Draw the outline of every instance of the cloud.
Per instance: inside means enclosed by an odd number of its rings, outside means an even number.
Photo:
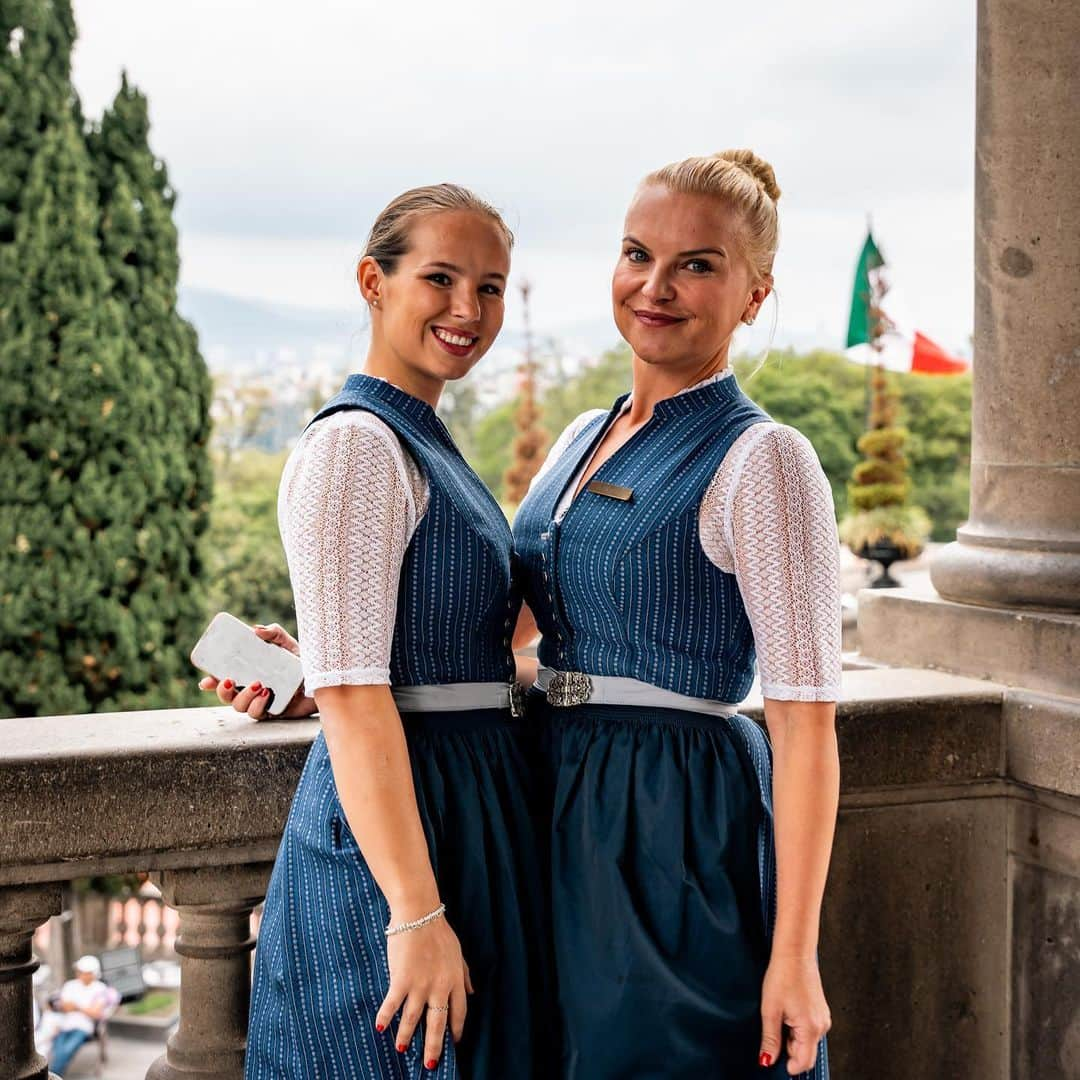
[[[166,4],[158,0],[80,0],[75,77],[88,113],[95,116],[115,91],[121,66],[150,97],[154,141],[180,193],[178,221],[185,238],[185,280],[191,285],[288,292],[292,302],[309,303],[313,283],[341,280],[339,265],[289,281],[299,262],[309,269],[326,250],[358,250],[374,215],[397,192],[418,183],[451,178],[475,187],[503,207],[519,235],[518,264],[536,266],[537,303],[577,310],[577,296],[606,296],[606,285],[567,291],[558,278],[582,281],[614,255],[622,209],[638,177],[667,160],[733,145],[752,145],[774,162],[782,189],[788,309],[804,329],[841,323],[865,214],[872,209],[905,275],[914,307],[934,312],[951,340],[965,339],[970,323],[972,162],[974,113],[974,12],[967,7],[917,0],[903,6],[778,2],[762,8],[673,0],[661,6],[599,0],[524,6],[401,0],[393,5],[349,2]],[[281,250],[272,270],[245,264],[246,252]]]

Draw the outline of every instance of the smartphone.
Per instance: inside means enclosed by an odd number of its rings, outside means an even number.
[[[189,655],[194,666],[219,680],[230,678],[239,686],[246,686],[257,680],[273,692],[267,711],[268,715],[279,715],[289,704],[303,680],[303,670],[299,657],[279,646],[262,640],[250,626],[225,611],[215,615]]]

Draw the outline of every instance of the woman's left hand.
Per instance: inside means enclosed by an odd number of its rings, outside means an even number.
[[[788,1075],[797,1075],[813,1068],[819,1042],[831,1026],[830,1011],[823,991],[817,961],[812,957],[774,955],[770,961],[763,984],[761,1013],[762,1017],[762,1037],[759,1064],[766,1067],[779,1059],[783,1025],[788,1028],[786,1043]]]

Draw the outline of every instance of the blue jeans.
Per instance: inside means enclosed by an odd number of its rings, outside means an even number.
[[[79,1030],[69,1030],[58,1033],[53,1042],[50,1064],[51,1071],[59,1076],[63,1076],[64,1071],[79,1048],[90,1037],[86,1032]]]

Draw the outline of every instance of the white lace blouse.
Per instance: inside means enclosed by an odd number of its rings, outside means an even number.
[[[307,693],[332,684],[389,684],[389,665],[399,577],[406,548],[428,505],[428,487],[418,467],[389,426],[368,411],[345,409],[306,429],[288,459],[279,486],[278,520],[292,582]],[[754,424],[736,440],[705,492],[699,518],[702,549],[715,566],[736,576],[755,637],[763,696],[803,701],[838,701],[841,663],[838,546],[831,491],[811,444],[798,431],[778,423]],[[549,468],[585,423],[598,414],[596,410],[580,415],[555,442],[542,469]],[[565,514],[577,486],[577,477],[561,500],[556,516]]]

